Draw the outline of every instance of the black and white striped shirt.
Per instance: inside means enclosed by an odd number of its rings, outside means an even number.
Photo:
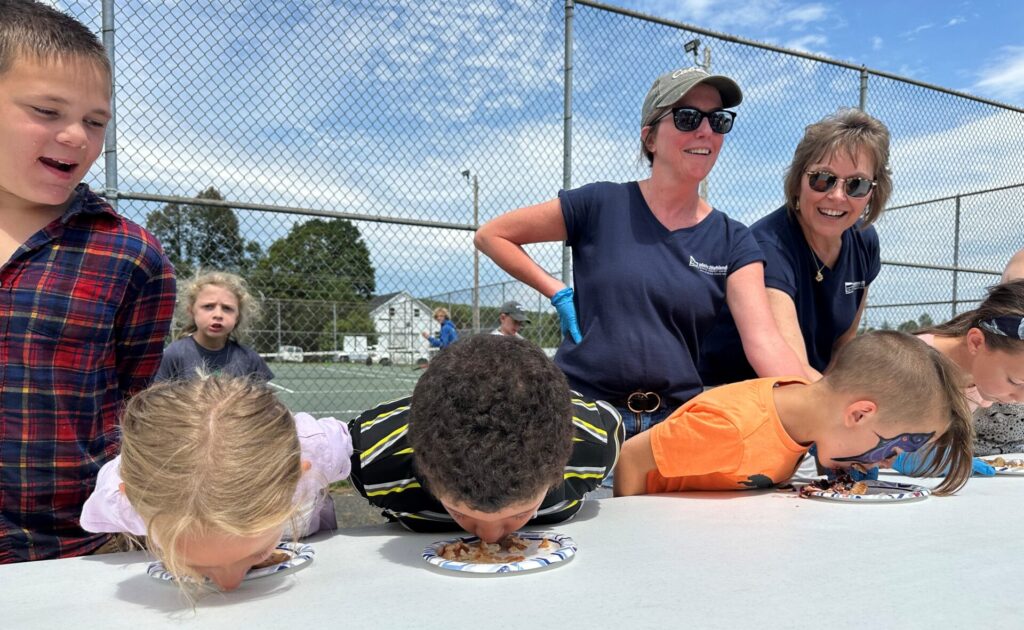
[[[453,530],[459,527],[437,499],[425,487],[413,466],[413,451],[408,442],[411,397],[378,405],[348,423],[353,443],[351,483],[374,506],[381,507],[385,516],[415,532],[432,532]],[[548,493],[529,525],[542,525],[562,522],[572,517],[578,511],[587,492],[595,489],[614,467],[623,438],[623,429],[620,415],[612,406],[602,401],[592,401],[573,391],[573,449],[563,474],[563,483]]]

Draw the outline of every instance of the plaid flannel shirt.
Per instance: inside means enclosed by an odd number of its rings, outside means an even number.
[[[175,282],[172,268],[155,237],[120,215],[84,185],[78,186],[74,201],[63,216],[29,238],[0,269],[0,564],[88,554],[106,542],[109,534],[90,534],[78,527],[82,506],[94,487],[99,469],[119,451],[118,417],[124,400],[147,385],[158,368],[175,303]]]

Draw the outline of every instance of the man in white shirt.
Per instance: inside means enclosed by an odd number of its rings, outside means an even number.
[[[517,301],[509,301],[502,305],[499,316],[499,326],[490,334],[511,336],[522,338],[519,331],[523,323],[531,323],[522,307]]]

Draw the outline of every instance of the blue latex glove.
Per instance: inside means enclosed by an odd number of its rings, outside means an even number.
[[[900,453],[893,462],[893,468],[904,475],[913,476],[916,471],[923,471],[931,465],[935,452],[931,449],[926,449],[927,454],[920,450],[913,453]],[[972,476],[980,476],[987,477],[995,475],[995,468],[979,458],[975,457],[972,462]],[[945,476],[948,470],[939,473],[939,476]]]
[[[582,337],[578,323],[576,311],[573,301],[573,297],[574,293],[572,288],[566,287],[553,295],[550,301],[557,311],[560,321],[561,332],[563,336],[567,335],[571,337],[575,343],[581,343]]]

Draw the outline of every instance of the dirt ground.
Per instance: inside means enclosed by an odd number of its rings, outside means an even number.
[[[330,492],[334,502],[338,525],[340,529],[387,523],[387,519],[382,516],[379,509],[372,506],[347,483],[343,482],[331,486]]]

